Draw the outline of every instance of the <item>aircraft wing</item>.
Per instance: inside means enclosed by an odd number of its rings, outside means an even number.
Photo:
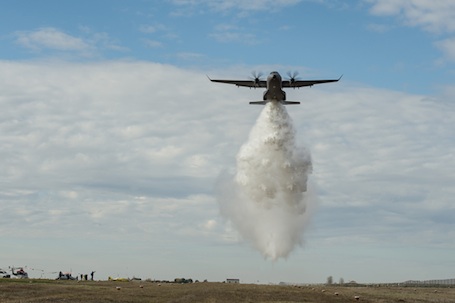
[[[261,80],[257,81],[253,80],[223,80],[211,79],[209,78],[210,81],[215,82],[222,83],[233,84],[237,86],[248,87],[252,88],[265,87],[267,86],[265,80]]]
[[[292,88],[299,87],[312,86],[316,84],[321,84],[325,83],[338,82],[341,78],[341,77],[337,79],[321,80],[297,80],[293,81],[285,80],[282,81],[282,87],[285,88],[291,87]]]

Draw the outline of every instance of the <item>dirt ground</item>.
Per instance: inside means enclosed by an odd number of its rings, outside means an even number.
[[[447,303],[455,303],[455,288],[376,287],[298,286],[261,285],[247,284],[205,283],[182,284],[154,283],[143,281],[117,282],[99,281],[82,281],[28,280],[19,280],[1,279],[0,284],[0,302],[98,302],[177,302],[181,303],[190,302],[281,302],[316,302],[320,303],[345,302],[369,302],[382,303],[405,302],[420,303],[424,302]]]

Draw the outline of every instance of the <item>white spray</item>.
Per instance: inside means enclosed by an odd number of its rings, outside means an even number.
[[[219,183],[219,201],[222,215],[226,217],[246,240],[250,241],[254,247],[260,251],[265,258],[275,260],[279,258],[286,258],[296,246],[302,244],[302,237],[304,228],[308,220],[309,208],[314,200],[311,196],[311,190],[307,186],[308,177],[312,169],[310,155],[308,151],[297,146],[295,140],[295,131],[292,121],[287,112],[285,106],[275,102],[268,102],[250,133],[248,141],[242,146],[237,156],[237,169],[235,175],[224,178]]]

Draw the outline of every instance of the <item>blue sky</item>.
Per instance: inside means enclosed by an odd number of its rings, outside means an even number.
[[[397,88],[426,93],[435,91],[441,83],[446,84],[451,72],[447,68],[447,55],[436,44],[449,37],[453,30],[437,24],[427,30],[425,23],[411,27],[403,12],[392,16],[374,13],[374,1],[349,2],[337,1],[280,1],[252,2],[251,7],[238,4],[226,5],[224,1],[136,1],[129,3],[122,1],[83,1],[76,3],[57,1],[23,2],[4,2],[2,12],[2,56],[6,59],[25,59],[50,56],[61,56],[75,60],[85,56],[85,60],[126,58],[166,63],[189,67],[203,68],[239,65],[251,66],[267,64],[277,64],[293,67],[306,67],[309,75],[335,75],[345,74],[350,79],[387,88]],[[49,41],[24,41],[19,38],[29,37],[40,32],[50,35],[58,33],[78,40],[81,45],[66,46],[48,45]],[[443,18],[435,23],[445,23]],[[446,64],[438,64],[441,60]]]
[[[453,197],[455,145],[453,141],[454,118],[455,6],[451,1],[376,0],[354,1],[202,1],[0,1],[0,102],[3,109],[0,115],[0,208],[0,237],[7,246],[0,254],[3,268],[12,265],[29,265],[31,276],[50,276],[61,269],[84,274],[96,269],[100,279],[116,275],[171,279],[182,276],[219,281],[235,276],[246,282],[324,282],[327,276],[369,282],[453,278],[455,233]],[[219,78],[246,78],[254,71],[271,72],[299,71],[302,79],[335,78],[344,75],[341,82],[287,92],[289,100],[301,100],[303,105],[288,108],[301,141],[311,151],[314,171],[310,181],[317,190],[319,202],[304,236],[304,245],[295,249],[287,260],[268,261],[243,240],[230,223],[220,216],[213,186],[221,173],[235,168],[235,157],[262,108],[248,106],[248,101],[260,98],[263,92],[207,82],[206,75]]]

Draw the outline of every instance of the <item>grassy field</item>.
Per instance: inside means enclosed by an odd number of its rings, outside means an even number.
[[[343,302],[373,302],[382,303],[405,302],[419,303],[424,302],[451,303],[455,302],[455,288],[424,288],[402,287],[340,287],[306,286],[302,287],[266,285],[210,283],[176,284],[160,284],[142,281],[120,282],[65,281],[45,280],[20,280],[0,279],[0,302],[114,302],[208,302],[314,302],[322,303]],[[360,299],[355,299],[356,295]]]

